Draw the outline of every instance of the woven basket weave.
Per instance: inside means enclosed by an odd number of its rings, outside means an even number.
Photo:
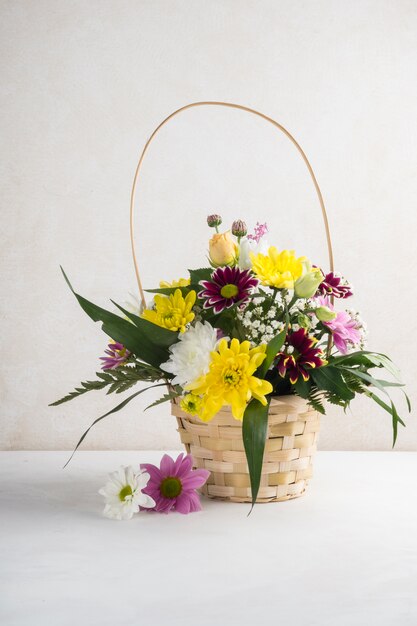
[[[265,448],[263,468],[257,502],[282,501],[301,496],[305,491],[308,481],[312,475],[312,462],[315,451],[320,423],[318,413],[310,408],[304,400],[296,396],[284,396],[271,399],[268,422],[268,434]],[[251,494],[249,474],[243,444],[241,423],[233,418],[228,407],[224,407],[210,422],[204,422],[183,412],[178,404],[172,403],[172,413],[177,419],[180,438],[186,449],[193,456],[195,467],[208,469],[211,473],[209,479],[201,491],[205,496],[237,502],[251,502]]]

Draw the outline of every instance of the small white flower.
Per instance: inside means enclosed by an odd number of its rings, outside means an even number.
[[[278,321],[276,320],[272,320],[271,323],[271,325],[273,329],[277,329],[279,326],[280,325]]]
[[[172,384],[184,387],[198,378],[208,372],[211,359],[210,355],[216,348],[218,343],[217,332],[208,322],[197,322],[194,326],[179,336],[179,341],[170,347],[171,356],[167,362],[160,364],[162,369],[173,374]]]
[[[261,323],[260,322],[259,320],[255,320],[252,324],[253,328],[255,328],[255,329],[259,328]]]
[[[269,319],[273,319],[276,315],[276,309],[273,307],[271,307],[267,314],[267,316]]]
[[[105,507],[103,513],[106,517],[113,519],[124,520],[131,519],[134,513],[138,513],[139,507],[148,508],[153,508],[156,502],[148,495],[142,493],[142,489],[146,487],[150,477],[147,472],[139,471],[136,474],[131,466],[125,467],[121,466],[119,470],[109,474],[109,480],[106,484],[99,492],[105,499]]]

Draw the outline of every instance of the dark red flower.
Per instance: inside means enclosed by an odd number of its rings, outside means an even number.
[[[197,294],[199,298],[205,300],[204,304],[204,308],[213,308],[215,313],[219,313],[225,309],[230,307],[239,302],[241,306],[248,302],[251,291],[257,286],[259,281],[253,277],[250,269],[242,270],[236,267],[231,267],[227,266],[217,268],[213,273],[210,281],[200,281],[200,285],[205,288]]]
[[[352,296],[353,292],[352,288],[343,277],[336,275],[332,272],[326,274],[323,281],[319,286],[316,295],[321,295],[325,296],[327,295],[331,295],[336,298],[346,298]]]
[[[306,382],[309,378],[309,374],[307,368],[315,368],[326,364],[323,352],[319,349],[313,347],[317,341],[315,338],[309,336],[304,328],[302,328],[288,335],[286,341],[287,347],[285,351],[278,354],[279,359],[277,365],[280,376],[284,378],[288,373],[291,384],[296,383],[300,375]]]

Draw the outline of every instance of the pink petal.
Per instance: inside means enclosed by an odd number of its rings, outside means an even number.
[[[142,463],[144,464],[140,464],[140,469],[146,470],[149,473],[150,477],[150,482],[153,481],[161,482],[163,478],[160,472],[159,468],[152,464],[146,463]]]
[[[180,478],[186,477],[192,469],[193,461],[192,456],[190,455],[186,455],[184,459],[182,461],[178,469],[176,476]]]
[[[190,512],[196,512],[201,510],[202,509],[199,496],[197,492],[191,492],[190,494],[189,492],[190,506]]]
[[[176,476],[177,476],[179,471],[180,470],[184,455],[183,453],[180,453],[174,463],[173,474],[171,475]]]
[[[175,505],[176,501],[175,499],[167,499],[163,497],[160,495],[156,502],[156,506],[155,509],[157,512],[164,513],[169,513]]]
[[[339,336],[341,335],[335,334],[334,333],[333,338],[334,342],[337,348],[341,353],[342,354],[346,354],[347,352],[347,348],[346,341]]]
[[[173,476],[174,466],[174,462],[172,458],[168,455],[164,454],[161,460],[160,467],[160,471],[163,477],[169,476]]]
[[[189,494],[183,492],[176,500],[175,509],[178,512],[182,514],[186,514],[190,513],[191,508],[191,504],[189,496]]]
[[[183,490],[195,489],[201,487],[207,480],[210,475],[210,471],[203,469],[197,469],[190,473],[187,477],[183,478],[181,482],[182,482]]]

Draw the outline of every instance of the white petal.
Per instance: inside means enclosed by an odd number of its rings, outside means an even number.
[[[143,472],[137,476],[137,486],[139,490],[141,490],[146,487],[149,481],[150,477],[149,473],[145,471],[141,471]]]
[[[141,493],[137,501],[140,506],[144,508],[152,508],[156,506],[156,504],[152,497],[146,494]]]

